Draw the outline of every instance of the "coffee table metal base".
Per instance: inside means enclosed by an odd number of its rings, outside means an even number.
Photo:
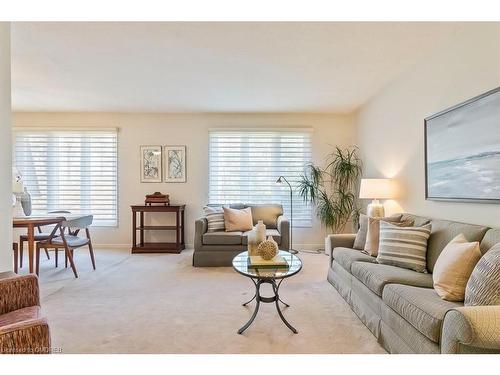
[[[238,330],[238,334],[242,334],[252,324],[256,317],[260,307],[260,303],[275,303],[276,308],[279,316],[283,322],[293,333],[297,334],[298,332],[284,317],[279,305],[279,302],[283,303],[286,307],[290,307],[289,305],[281,300],[279,296],[279,287],[283,279],[281,279],[277,284],[275,279],[258,279],[256,282],[252,277],[251,281],[252,280],[256,288],[255,294],[252,299],[242,304],[243,306],[247,305],[255,299],[256,301],[256,305],[251,317],[249,321],[242,327]],[[260,295],[260,286],[265,283],[270,284],[273,290],[274,296],[268,297],[264,297]]]

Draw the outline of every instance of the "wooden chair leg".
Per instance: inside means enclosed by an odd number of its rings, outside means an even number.
[[[24,241],[20,239],[19,248],[19,268],[22,268],[23,266],[23,249]]]
[[[17,275],[18,271],[18,262],[19,260],[18,247],[17,243],[13,243],[14,262],[14,271]]]
[[[86,229],[86,234],[89,241],[88,245],[91,259],[94,271],[95,270],[96,270],[95,260],[92,243],[91,242],[89,230],[88,228],[84,228]]]
[[[65,253],[67,254],[67,258],[68,258],[72,269],[74,274],[75,278],[78,278],[78,276],[75,265],[73,259],[73,250],[71,250],[65,249]]]
[[[50,260],[50,257],[49,252],[47,248],[45,248],[45,253],[48,260]]]
[[[54,249],[55,253],[55,266],[57,269],[58,265],[58,253],[59,249],[57,248]]]
[[[68,256],[66,250],[65,252],[65,268],[67,268],[68,262]]]
[[[39,272],[40,258],[40,245],[38,242],[36,245],[36,275],[39,276]]]

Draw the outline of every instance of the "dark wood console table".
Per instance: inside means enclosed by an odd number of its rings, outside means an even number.
[[[184,231],[184,217],[185,205],[156,205],[152,206],[138,205],[132,205],[132,227],[133,231],[132,240],[132,253],[179,253],[185,248]],[[175,214],[175,225],[144,225],[144,213],[157,213],[171,213]],[[176,238],[175,242],[144,242],[144,236],[145,231],[176,231]],[[137,225],[137,213],[139,213],[139,225]],[[137,243],[137,233],[139,230],[139,243]]]

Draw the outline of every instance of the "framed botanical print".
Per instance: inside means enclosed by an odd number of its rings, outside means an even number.
[[[154,146],[148,145],[146,146],[140,146],[141,158],[141,182],[155,182],[157,183],[162,182],[162,146]]]
[[[164,156],[165,160],[164,164],[165,168],[164,179],[165,182],[186,182],[186,146],[164,146],[163,151]]]

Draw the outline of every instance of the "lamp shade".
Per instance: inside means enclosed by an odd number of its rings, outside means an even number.
[[[390,199],[395,197],[396,193],[395,182],[391,179],[362,179],[360,186],[360,193],[359,198],[364,199]]]

